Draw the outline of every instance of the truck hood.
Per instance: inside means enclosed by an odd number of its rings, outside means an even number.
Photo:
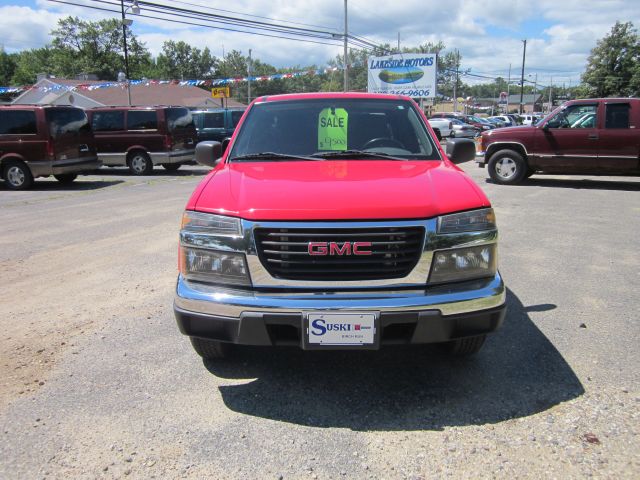
[[[521,125],[517,126],[507,127],[491,130],[483,132],[483,135],[487,136],[491,139],[496,138],[510,137],[527,138],[533,135],[538,128],[527,125]]]
[[[397,161],[342,160],[313,162],[307,161],[233,163],[226,164],[212,172],[195,192],[186,208],[206,212],[240,217],[249,220],[289,220],[293,221],[312,220],[407,219],[428,218],[448,213],[489,206],[489,202],[483,192],[463,171],[446,161]]]

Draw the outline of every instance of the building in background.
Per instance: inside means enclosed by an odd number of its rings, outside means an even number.
[[[89,108],[107,106],[119,106],[128,105],[128,99],[126,85],[90,89],[93,86],[112,82],[87,78],[83,75],[76,79],[65,79],[41,77],[33,87],[27,90],[13,100],[12,104],[65,105],[71,105],[83,108]],[[176,105],[201,108],[218,108],[222,106],[220,98],[212,98],[210,91],[188,85],[148,83],[150,84],[131,85],[131,104],[139,106],[168,105]],[[240,107],[244,105],[232,99],[224,99],[224,106],[231,107]],[[76,89],[70,90],[75,85]]]

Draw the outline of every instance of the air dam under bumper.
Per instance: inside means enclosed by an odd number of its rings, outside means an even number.
[[[379,340],[376,344],[358,348],[377,348],[381,345],[444,342],[453,339],[490,333],[500,327],[506,312],[505,298],[506,292],[500,274],[492,278],[430,287],[420,290],[325,292],[289,292],[281,294],[225,289],[189,282],[179,276],[174,304],[174,311],[180,331],[186,335],[245,345],[291,345],[304,347],[305,319],[307,313],[352,312],[379,312]]]

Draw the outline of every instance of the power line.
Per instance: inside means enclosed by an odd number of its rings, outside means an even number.
[[[274,38],[293,40],[310,43],[320,44],[332,46],[340,45],[336,43],[323,42],[279,35],[274,35],[263,33],[236,29],[208,24],[190,22],[183,20],[179,20],[163,17],[148,15],[140,13],[140,14],[135,15],[139,17],[165,21],[169,22],[202,27],[227,31],[257,35]],[[102,7],[77,3],[63,0],[47,0],[54,3],[65,4],[113,13],[119,13],[118,11]],[[105,3],[111,5],[116,5],[109,2],[97,0],[88,0],[91,1],[97,1],[101,3]],[[320,39],[325,37],[316,37]],[[330,38],[326,38],[326,40],[331,40]]]

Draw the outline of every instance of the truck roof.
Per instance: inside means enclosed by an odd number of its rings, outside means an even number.
[[[378,99],[391,100],[393,99],[412,100],[408,97],[399,95],[383,94],[377,94],[358,92],[317,92],[313,93],[302,93],[273,95],[267,95],[257,98],[255,102],[291,101],[294,100],[319,99],[337,98],[354,99]]]

